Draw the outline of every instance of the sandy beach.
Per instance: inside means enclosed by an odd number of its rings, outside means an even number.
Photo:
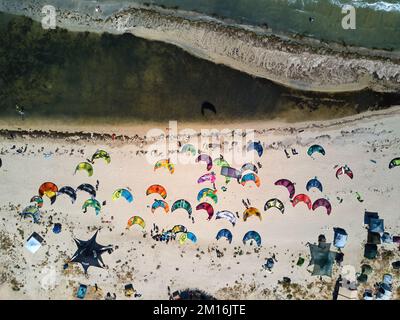
[[[184,6],[116,1],[84,1],[0,0],[0,221],[0,300],[12,299],[71,300],[99,300],[103,299],[158,300],[198,298],[197,291],[219,300],[275,299],[286,300],[349,300],[366,299],[400,299],[400,217],[398,196],[400,173],[400,57],[396,41],[379,39],[380,30],[396,30],[397,4],[371,7],[369,3],[358,3],[360,21],[365,23],[354,35],[332,41],[342,3],[304,3],[308,11],[295,11],[297,3],[268,4],[282,12],[290,8],[298,20],[289,22],[281,33],[262,23],[263,14],[238,6],[225,17],[210,12],[212,4],[197,12],[188,2]],[[49,30],[41,25],[43,4],[56,5],[56,28]],[[368,43],[368,28],[385,16],[388,20]],[[326,31],[312,32],[326,14]],[[315,4],[319,14],[308,17]],[[131,286],[135,295],[127,295],[126,286]],[[223,5],[215,10],[223,14]]]
[[[258,173],[261,183],[259,187],[250,182],[243,186],[235,181],[225,184],[219,168],[214,164],[218,202],[213,205],[215,211],[228,210],[240,216],[234,228],[226,219],[208,219],[205,212],[196,210],[198,190],[212,185],[208,182],[198,184],[197,179],[207,172],[204,163],[176,164],[173,175],[164,168],[154,171],[154,164],[147,161],[144,153],[150,142],[144,136],[149,128],[165,129],[169,123],[114,128],[102,127],[39,126],[49,137],[31,134],[35,126],[26,121],[12,126],[2,125],[0,157],[2,161],[0,203],[0,299],[74,299],[80,283],[88,285],[87,299],[103,299],[107,292],[115,293],[118,299],[124,299],[124,285],[131,283],[141,296],[133,299],[168,299],[168,287],[173,291],[188,288],[199,288],[219,299],[331,299],[337,277],[350,265],[358,273],[363,263],[369,263],[374,269],[367,282],[358,286],[358,298],[362,297],[365,288],[372,288],[388,272],[394,275],[393,298],[399,299],[399,276],[390,264],[399,259],[400,253],[396,244],[379,244],[379,256],[373,260],[364,259],[363,253],[368,234],[363,221],[365,210],[378,212],[385,223],[385,230],[394,236],[399,235],[400,217],[397,198],[400,173],[399,168],[387,169],[392,158],[398,157],[400,107],[336,120],[294,124],[259,122],[230,124],[230,129],[253,128],[257,132],[255,137],[264,147],[264,154],[254,159],[261,164]],[[39,224],[20,217],[20,213],[44,181],[52,181],[59,187],[70,186],[74,188],[83,183],[96,184],[96,179],[100,182],[96,199],[107,202],[97,217],[92,207],[84,214],[81,207],[89,195],[78,190],[76,203],[72,204],[68,196],[60,194],[53,206],[45,196]],[[348,234],[348,242],[343,250],[344,259],[341,265],[334,263],[332,277],[311,276],[309,243],[316,243],[320,234],[325,235],[328,243],[333,242],[333,227],[343,227]],[[114,252],[102,254],[106,269],[90,267],[86,276],[78,263],[71,263],[63,269],[76,250],[73,238],[87,240],[99,229],[97,240],[101,245],[114,245]],[[313,201],[322,197],[328,199],[332,206],[332,214],[326,215],[324,207],[312,212],[302,202],[293,208],[285,188],[273,184],[282,177],[295,182],[296,193],[307,193]],[[160,209],[150,212],[155,195],[146,196],[146,190],[152,183],[164,186],[168,194],[165,200],[170,206],[178,199],[186,199],[192,206],[194,223],[183,209],[167,213]],[[165,231],[180,223],[197,236],[197,243],[173,241],[168,243],[156,241],[150,235],[153,223]],[[74,172],[76,164],[88,158],[98,149],[107,150],[111,157],[110,165],[100,159],[95,162],[93,176],[89,177],[85,171]],[[43,245],[34,255],[24,248],[25,241],[35,231],[45,239]],[[250,230],[258,231],[262,239],[262,247],[242,243],[243,235]],[[121,198],[114,202],[110,196],[117,188],[130,188],[134,199],[131,204]],[[242,198],[261,211],[261,221],[256,216],[243,221],[244,206]],[[265,201],[278,197],[285,205],[284,215],[275,209],[263,211]],[[137,224],[126,231],[127,220],[134,215],[142,216],[147,226],[142,230]],[[306,192],[306,182],[317,176],[325,188],[322,193],[316,189]],[[355,174],[353,180],[346,176],[335,177],[336,168],[347,164]],[[215,240],[216,233],[223,228],[231,230],[234,238],[230,245],[225,239]],[[326,155],[307,156],[307,148],[316,143],[324,147]],[[275,253],[276,262],[271,272],[263,269],[263,263]],[[178,130],[188,127],[198,130],[208,126],[203,124],[178,123]],[[52,230],[54,223],[62,223],[62,232],[56,235]],[[280,284],[284,276],[291,279],[291,285]],[[302,266],[295,265],[300,256],[306,260]],[[111,139],[112,132],[127,138]],[[178,137],[183,144],[193,141]],[[356,191],[362,196],[363,202],[357,200]],[[212,152],[201,147],[203,154]],[[240,168],[241,163],[234,163],[233,167]],[[293,147],[298,155],[290,152]],[[284,154],[289,151],[290,159]]]

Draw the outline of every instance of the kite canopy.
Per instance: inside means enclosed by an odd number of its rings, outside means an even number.
[[[246,221],[248,217],[255,216],[256,216],[261,220],[262,220],[261,213],[258,209],[253,207],[250,207],[246,209],[243,214],[243,220]]]
[[[321,198],[315,201],[312,206],[312,210],[315,211],[318,207],[322,207],[321,206],[326,208],[326,212],[329,216],[331,212],[331,205],[329,201],[325,199]]]
[[[58,191],[58,195],[63,194],[65,194],[69,196],[71,200],[72,204],[76,201],[77,197],[76,192],[72,187],[68,186],[65,186],[59,189],[61,190]]]
[[[173,212],[178,209],[183,209],[187,211],[189,216],[190,217],[192,213],[192,208],[190,204],[187,200],[181,199],[176,201],[175,201],[172,206],[171,212]]]
[[[169,205],[163,200],[157,200],[155,199],[153,204],[152,205],[151,210],[153,214],[157,208],[162,207],[164,209],[165,213],[168,213],[169,211]]]
[[[241,177],[241,172],[238,170],[234,168],[225,166],[222,166],[221,169],[221,175],[225,176],[226,177],[238,179],[242,178]]]
[[[255,150],[257,153],[259,157],[261,157],[263,153],[263,148],[260,141],[256,142],[250,142],[247,147],[247,151],[250,151]]]
[[[282,186],[286,187],[289,192],[289,197],[292,198],[295,194],[295,188],[294,183],[287,179],[279,179],[281,180],[277,180],[275,183],[276,186]]]
[[[225,210],[224,211],[220,211],[216,213],[216,219],[222,219],[222,218],[226,219],[231,222],[234,227],[236,223],[236,217],[232,212]]]
[[[221,167],[230,167],[229,163],[224,159],[222,158],[218,158],[214,159],[214,164]]]
[[[182,245],[186,242],[187,238],[187,233],[181,233],[181,234],[178,239],[180,244]]]
[[[167,193],[165,188],[162,186],[158,184],[152,184],[146,191],[146,195],[149,195],[155,193],[159,194],[164,200],[167,196]]]
[[[89,177],[93,175],[93,167],[90,163],[86,162],[82,162],[78,164],[75,169],[75,173],[74,173],[75,175],[77,171],[85,170],[88,174]]]
[[[197,163],[201,161],[202,161],[206,162],[207,166],[207,171],[209,171],[212,167],[213,163],[212,159],[209,155],[205,154],[200,154],[196,159],[196,161]]]
[[[208,220],[212,220],[211,219],[214,214],[214,210],[211,204],[210,204],[206,202],[203,202],[196,206],[196,210],[206,210],[208,214]]]
[[[229,242],[230,243],[232,242],[233,236],[231,232],[227,229],[222,229],[217,233],[216,238],[216,240],[218,240],[222,237],[225,237]]]
[[[241,180],[241,184],[244,186],[248,181],[254,181],[254,182],[258,188],[260,185],[260,180],[258,176],[256,174],[252,173],[248,173],[243,176],[242,176]]]
[[[312,188],[316,188],[320,190],[320,192],[323,192],[323,187],[320,181],[315,177],[316,178],[311,179],[307,182],[306,189],[308,191]]]
[[[312,244],[309,245],[310,249],[311,257],[310,265],[315,265],[313,270],[312,275],[323,276],[327,276],[331,277],[332,273],[333,264],[335,260],[336,254],[335,252],[330,251],[330,244],[326,244],[322,246]]]
[[[389,164],[389,169],[391,169],[395,167],[400,166],[400,157],[399,157],[392,159]]]
[[[313,145],[310,147],[309,148],[307,152],[308,155],[311,156],[316,152],[321,153],[319,154],[325,155],[325,151],[323,147],[319,145]]]
[[[95,199],[89,199],[85,201],[82,207],[83,210],[85,210],[89,207],[93,207],[95,210],[97,216],[100,212],[101,208],[100,202]]]
[[[212,173],[207,173],[203,175],[198,179],[197,183],[202,183],[207,181],[211,181],[209,182],[214,183],[216,179],[216,176],[214,172],[210,172]]]
[[[29,206],[28,206],[24,209],[23,210],[20,215],[25,218],[30,217],[34,223],[39,223],[40,219],[40,213],[39,208],[35,205],[31,205]]]
[[[193,156],[196,155],[196,148],[191,144],[186,144],[182,147],[181,152],[182,153],[188,153],[190,152]]]
[[[181,225],[175,225],[171,230],[172,233],[176,234],[181,232],[185,233],[187,232],[187,228],[185,226]]]
[[[339,249],[344,248],[347,242],[348,235],[346,231],[344,229],[340,228],[334,228],[334,246]]]
[[[312,203],[310,199],[307,195],[303,194],[297,194],[292,201],[293,208],[294,207],[300,202],[302,202],[306,204],[310,211],[312,208]]]
[[[284,214],[285,208],[283,202],[276,198],[274,198],[267,201],[264,206],[264,211],[268,211],[267,210],[272,208],[276,208],[281,211],[282,214]]]
[[[158,161],[157,161],[154,167],[154,171],[162,167],[167,168],[172,175],[174,172],[174,164],[170,163],[170,160],[168,159],[163,159]]]
[[[77,189],[78,190],[86,192],[91,195],[92,198],[95,198],[96,196],[96,191],[95,187],[90,184],[85,183],[78,186]]]
[[[133,226],[134,225],[138,225],[144,229],[145,227],[145,221],[139,216],[133,216],[128,220],[127,224],[127,228],[129,228]]]
[[[345,174],[351,179],[353,179],[353,173],[351,169],[346,165],[347,166],[343,166],[339,168],[336,172],[336,178],[339,179],[339,175]]]
[[[98,233],[98,230],[92,237],[92,238],[86,241],[75,239],[74,240],[78,248],[77,250],[69,262],[76,263],[80,263],[84,270],[86,274],[88,269],[90,266],[96,267],[103,268],[105,265],[102,259],[102,254],[108,250],[109,254],[113,247],[112,245],[104,246],[101,245],[96,242],[96,238]]]
[[[198,242],[197,241],[197,238],[195,234],[191,232],[187,232],[186,235],[186,239],[188,239],[192,241],[194,243]]]
[[[43,197],[43,195],[45,195],[51,200],[51,204],[53,204],[55,202],[57,193],[58,192],[58,188],[54,183],[50,182],[44,182],[39,188],[39,192],[38,190],[39,196]]]
[[[120,189],[115,190],[112,195],[112,200],[114,201],[121,198],[122,197],[126,199],[128,203],[131,203],[133,200],[133,196],[130,191],[124,188],[120,188]]]
[[[208,188],[203,188],[198,194],[197,199],[198,201],[202,201],[203,199],[207,197],[211,198],[214,201],[215,205],[218,201],[218,198],[216,194],[217,190],[215,190]]]
[[[37,207],[40,208],[43,206],[43,198],[40,196],[33,196],[30,201],[31,202],[35,202]]]
[[[261,246],[261,237],[259,233],[255,231],[249,231],[244,235],[243,239],[243,243],[246,244],[247,241],[250,240],[254,240],[257,244],[257,246]]]
[[[108,165],[111,161],[111,158],[108,152],[107,152],[103,150],[97,150],[92,156],[91,161],[92,159],[92,162],[97,159],[104,159],[107,163]]]
[[[244,164],[241,168],[241,170],[240,170],[242,174],[246,171],[252,171],[257,174],[258,174],[258,169],[254,164],[250,163],[248,163]]]

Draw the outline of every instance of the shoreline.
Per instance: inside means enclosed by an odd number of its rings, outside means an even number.
[[[168,127],[168,122],[157,122],[119,123],[117,127],[112,124],[92,124],[84,123],[72,126],[64,123],[58,122],[54,118],[52,126],[48,124],[48,120],[43,122],[37,121],[33,123],[28,120],[21,121],[11,126],[9,121],[1,120],[0,139],[11,139],[12,135],[16,138],[37,138],[64,139],[80,137],[87,143],[94,138],[94,143],[99,143],[96,140],[107,142],[112,141],[112,134],[116,135],[115,140],[121,142],[128,144],[132,142],[139,144],[146,141],[146,131],[156,128],[163,130]],[[266,121],[242,121],[218,122],[211,124],[206,121],[178,121],[178,136],[180,130],[187,128],[191,128],[200,132],[201,129],[215,129],[220,130],[228,128],[231,130],[242,129],[253,129],[257,135],[282,134],[292,134],[298,132],[312,132],[315,130],[336,130],[339,128],[367,122],[395,117],[400,115],[400,106],[394,106],[389,108],[375,111],[369,111],[341,118],[316,121],[306,121],[291,123],[276,120]]]
[[[141,6],[134,6],[104,18],[59,9],[57,17],[58,26],[74,31],[105,32],[116,34],[129,33],[144,39],[169,43],[179,47],[197,57],[241,71],[254,76],[267,79],[286,87],[304,91],[327,92],[333,93],[357,91],[368,89],[378,92],[395,92],[400,89],[400,53],[343,46],[337,43],[326,45],[316,40],[280,37],[260,28],[230,25],[218,19],[205,19],[200,14],[190,13],[194,17],[184,16],[179,11]],[[27,8],[22,4],[14,4],[10,6],[3,4],[0,10],[11,13],[25,15],[37,21],[41,19],[41,10],[33,4]]]

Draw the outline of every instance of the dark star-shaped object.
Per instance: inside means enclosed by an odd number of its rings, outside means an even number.
[[[76,263],[80,263],[84,270],[86,274],[88,269],[91,266],[95,267],[104,268],[105,266],[101,256],[104,252],[108,251],[110,253],[114,250],[112,245],[105,246],[101,245],[96,242],[96,238],[98,233],[98,230],[92,237],[92,238],[86,241],[80,240],[75,238],[74,240],[78,248],[77,250],[71,259],[70,262]]]

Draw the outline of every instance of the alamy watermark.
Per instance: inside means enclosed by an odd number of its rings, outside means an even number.
[[[44,29],[55,29],[56,27],[56,20],[57,16],[56,9],[54,6],[50,5],[47,5],[43,6],[41,11],[44,16],[41,21],[42,27]]]
[[[146,158],[149,163],[153,164],[163,158],[169,159],[171,163],[178,164],[191,164],[195,163],[197,157],[193,157],[191,151],[196,152],[196,154],[205,153],[213,159],[218,158],[226,160],[229,164],[236,165],[254,161],[255,159],[255,152],[247,152],[247,148],[250,143],[255,141],[255,131],[252,129],[231,129],[225,128],[221,130],[215,129],[203,129],[197,130],[190,128],[186,128],[178,131],[178,125],[177,121],[169,121],[169,126],[164,130],[158,128],[154,128],[148,131],[145,138],[150,142],[147,147]],[[190,145],[190,148],[184,148],[185,145]]]
[[[341,7],[341,13],[345,15],[341,21],[341,25],[344,30],[356,30],[356,10],[354,6],[346,4]],[[55,29],[57,21],[57,15],[56,8],[51,5],[46,5],[42,7],[41,12],[44,16],[41,21],[43,29]],[[117,30],[120,32],[125,32],[129,29],[127,27],[130,19],[129,16],[124,17],[120,16],[117,20]],[[188,21],[184,20],[181,24],[178,29],[186,30],[187,28]],[[101,12],[101,7],[96,5],[95,12]]]
[[[342,14],[346,14],[345,15],[342,19],[342,28],[346,30],[350,30],[348,29],[355,30],[356,28],[356,10],[353,6],[349,5],[344,5],[342,8]]]

